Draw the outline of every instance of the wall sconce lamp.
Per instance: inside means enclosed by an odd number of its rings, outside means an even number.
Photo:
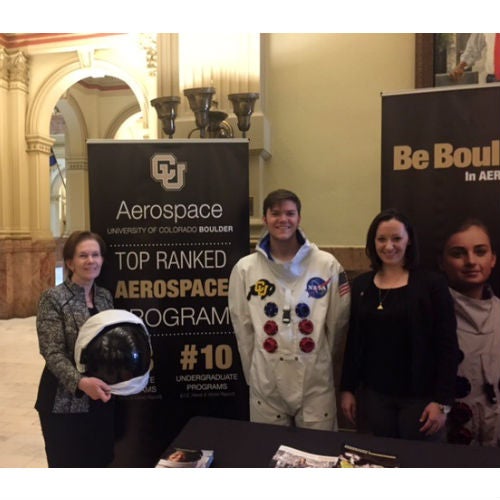
[[[151,100],[151,105],[155,107],[159,119],[162,123],[163,131],[166,133],[171,140],[175,132],[175,119],[177,115],[177,108],[181,98],[177,96],[164,96],[166,97],[161,97]]]
[[[190,132],[189,137],[195,130],[199,130],[201,139],[208,135],[209,138],[230,138],[234,137],[231,125],[226,121],[227,113],[217,110],[210,110],[215,89],[211,87],[185,89],[183,93],[187,97],[191,111],[193,111],[197,128]],[[237,125],[244,139],[250,127],[250,121],[256,101],[259,97],[259,93],[239,93],[228,95],[228,99],[233,103],[233,113],[237,116]],[[166,97],[159,97],[151,101],[151,105],[154,106],[161,121],[163,130],[171,139],[175,132],[175,119],[177,115],[177,106],[181,99],[177,96],[168,96]]]
[[[242,133],[242,137],[245,138],[246,134],[250,127],[250,118],[253,113],[256,100],[260,97],[258,93],[236,93],[234,94],[229,94],[228,99],[233,103],[233,111],[238,120],[237,124],[239,129]]]
[[[188,99],[189,105],[195,116],[195,121],[197,126],[200,131],[200,137],[205,139],[206,133],[206,128],[209,122],[209,112],[212,102],[212,98],[215,93],[215,89],[212,87],[204,87],[202,88],[197,88],[185,89],[183,92]]]

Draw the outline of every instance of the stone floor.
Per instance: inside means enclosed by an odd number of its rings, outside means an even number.
[[[19,468],[43,468],[47,467],[44,449],[44,445],[37,413],[34,406],[39,379],[43,366],[43,359],[39,353],[35,325],[35,317],[0,320],[0,398],[0,467]]]

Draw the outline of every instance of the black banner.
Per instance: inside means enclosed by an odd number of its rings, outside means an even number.
[[[249,252],[248,159],[248,140],[203,140],[159,141],[88,141],[91,228],[105,239],[109,249],[99,282],[113,293],[116,308],[127,309],[143,319],[151,335],[154,354],[154,364],[149,385],[142,393],[119,401],[119,426],[121,434],[115,466],[152,466],[167,443],[192,415],[203,415],[248,419],[248,397],[227,305],[228,282],[231,269],[238,259]]]
[[[382,193],[381,204],[383,209],[393,207],[404,211],[415,224],[418,232],[423,265],[437,269],[437,255],[448,229],[469,216],[481,219],[490,228],[494,246],[498,247],[500,231],[500,87],[495,84],[428,90],[402,94],[382,95]],[[490,279],[496,292],[500,291],[498,269]]]

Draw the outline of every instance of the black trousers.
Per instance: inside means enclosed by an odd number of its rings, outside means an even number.
[[[364,402],[363,407],[364,418],[369,431],[377,436],[388,437],[435,442],[440,442],[444,440],[444,429],[435,434],[428,436],[419,430],[424,424],[419,421],[423,411],[429,402],[429,399],[411,398],[404,398],[385,395],[374,391],[368,388],[364,388],[363,395]]]
[[[39,412],[40,421],[45,444],[48,467],[106,467],[113,460],[114,450],[114,401],[106,403],[92,401],[89,413],[63,414]]]

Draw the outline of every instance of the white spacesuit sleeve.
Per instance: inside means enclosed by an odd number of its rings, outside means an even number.
[[[244,375],[247,383],[250,381],[250,368],[253,354],[254,344],[254,333],[247,298],[247,293],[244,282],[244,271],[237,263],[233,268],[230,276],[228,296],[228,302],[230,315],[236,338]]]
[[[349,280],[344,270],[340,264],[336,263],[334,267],[334,277],[331,279],[334,284],[331,290],[330,303],[326,321],[327,337],[332,350],[335,377],[338,381],[342,364],[345,345],[349,322],[351,295]]]

